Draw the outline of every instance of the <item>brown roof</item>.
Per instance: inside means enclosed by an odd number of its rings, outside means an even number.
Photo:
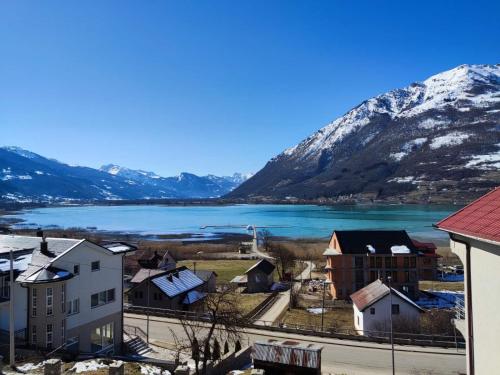
[[[389,287],[379,280],[374,281],[363,288],[350,295],[350,297],[353,303],[360,311],[364,310],[387,295],[388,295],[390,290]],[[418,309],[424,311],[418,305],[409,298],[402,293],[391,287],[393,294],[399,297]]]
[[[479,238],[496,242],[500,242],[500,187],[498,187],[470,204],[437,223],[437,228],[450,232]]]
[[[141,268],[134,276],[131,280],[130,282],[133,283],[140,283],[144,280],[151,276],[157,275],[157,274],[165,272],[165,270],[159,269],[147,269]]]

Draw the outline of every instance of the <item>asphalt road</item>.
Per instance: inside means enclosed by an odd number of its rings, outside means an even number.
[[[333,339],[252,329],[245,329],[242,344],[251,344],[257,340],[270,339],[292,339],[304,342],[319,343],[323,345],[322,360],[322,373],[327,374],[366,375],[371,374],[392,374],[391,355],[390,345],[370,343],[347,340]],[[395,355],[396,374],[431,375],[464,374],[466,370],[465,356],[463,350],[431,348],[432,347],[396,346]],[[169,328],[173,330],[178,337],[183,337],[183,330],[178,321],[174,319],[154,317],[150,321],[150,339],[168,343],[173,342]],[[139,327],[146,331],[146,321],[143,315],[125,314],[125,324]]]

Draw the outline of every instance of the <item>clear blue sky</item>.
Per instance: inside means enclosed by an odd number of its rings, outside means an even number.
[[[298,142],[365,99],[464,63],[500,63],[500,1],[494,1],[291,1],[256,0],[248,1],[166,1],[37,1],[5,0],[0,3],[0,144],[20,146],[69,163],[97,167],[110,162],[172,176],[184,170],[199,174],[257,171],[273,156]]]

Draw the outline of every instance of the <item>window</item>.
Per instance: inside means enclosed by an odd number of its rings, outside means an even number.
[[[382,268],[382,257],[376,257],[376,268]]]
[[[364,283],[364,271],[361,269],[355,271],[355,282],[358,283]]]
[[[91,333],[91,352],[98,352],[109,347],[114,345],[114,331],[113,322],[100,327],[95,328]]]
[[[392,282],[397,283],[398,281],[398,273],[397,271],[393,271],[392,274]]]
[[[408,271],[406,271],[404,272],[405,276],[405,282],[410,282],[410,272]]]
[[[79,265],[74,265],[73,270],[73,274],[75,275],[79,275],[80,271],[80,269]]]
[[[47,349],[51,349],[52,348],[53,340],[53,325],[51,324],[47,324],[46,327],[46,347]]]
[[[392,304],[392,314],[395,315],[399,315],[400,311],[400,307],[399,304]]]
[[[79,313],[79,298],[78,298],[71,301],[68,301],[68,308],[67,315],[71,315]]]
[[[410,268],[415,268],[416,266],[416,257],[411,257],[410,260]]]
[[[37,289],[33,288],[31,288],[32,302],[32,317],[36,317],[37,315]]]
[[[101,270],[100,269],[100,261],[95,261],[91,263],[91,270],[92,272],[97,271]]]
[[[31,344],[34,346],[38,345],[37,344],[37,329],[36,325],[33,325],[31,329]]]
[[[375,257],[371,256],[370,258],[369,256],[370,262],[370,268],[375,268]]]
[[[10,283],[7,277],[1,277],[0,280],[0,295],[1,297],[6,299],[10,298]]]
[[[65,324],[66,322],[64,318],[61,322],[61,343],[65,343]]]
[[[385,268],[391,268],[392,261],[391,263],[391,257],[385,257]]]
[[[396,268],[398,267],[397,262],[397,257],[391,257],[392,263],[392,268]]]
[[[370,271],[370,281],[372,282],[378,279],[378,275],[377,271]]]
[[[49,316],[53,314],[53,290],[50,286],[50,288],[46,288],[46,315]]]
[[[143,292],[141,291],[135,291],[134,294],[134,298],[142,299],[143,297]]]
[[[356,256],[355,259],[355,267],[358,268],[363,268],[363,257],[359,256]]]
[[[61,312],[64,313],[65,311],[66,304],[65,299],[65,284],[62,284],[61,287]]]
[[[409,257],[404,257],[404,268],[409,268]]]
[[[108,290],[103,291],[91,295],[91,306],[92,308],[106,304],[114,301],[115,299],[115,289],[110,289]]]
[[[375,315],[375,308],[373,307],[371,308],[370,309],[370,315]]]

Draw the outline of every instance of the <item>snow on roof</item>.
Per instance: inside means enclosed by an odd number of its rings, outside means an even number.
[[[411,253],[410,249],[406,246],[404,245],[400,245],[398,246],[391,246],[391,250],[392,254],[409,254]]]

